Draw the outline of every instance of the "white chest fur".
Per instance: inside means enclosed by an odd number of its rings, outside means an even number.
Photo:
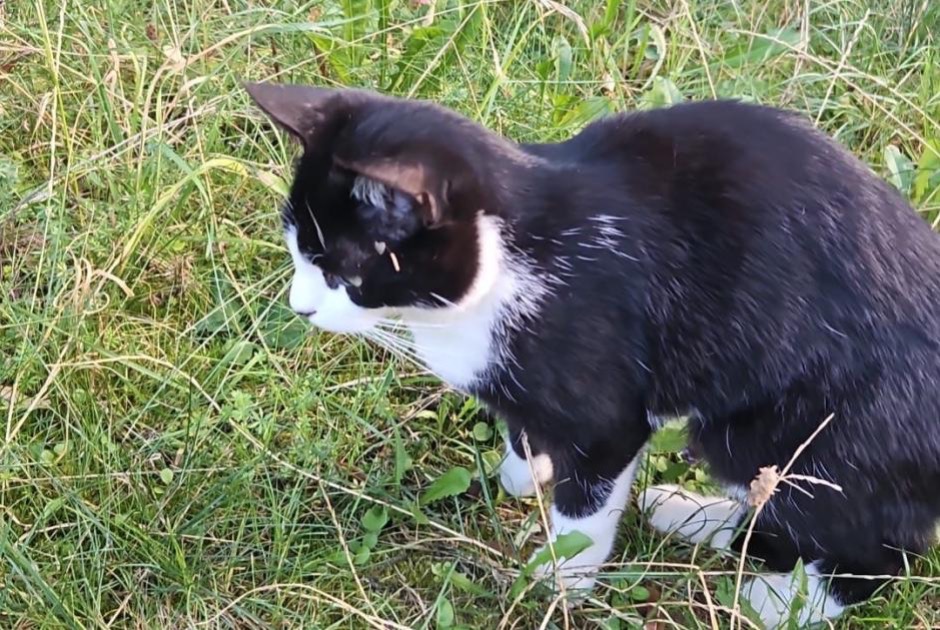
[[[510,332],[522,328],[535,314],[547,292],[549,283],[535,273],[533,267],[520,255],[510,255],[505,246],[500,221],[493,217],[480,214],[478,221],[480,249],[478,273],[469,291],[458,303],[434,310],[410,309],[402,313],[402,321],[411,331],[416,350],[427,367],[451,386],[466,391],[489,370],[513,360],[506,340]]]
[[[425,365],[436,375],[454,388],[467,391],[472,385],[493,363],[498,353],[494,352],[496,343],[491,324],[482,318],[476,321],[457,322],[452,326],[440,329],[412,328],[412,333],[415,345]]]

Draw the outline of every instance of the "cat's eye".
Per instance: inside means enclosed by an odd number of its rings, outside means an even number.
[[[350,286],[358,289],[363,284],[363,280],[361,276],[353,276],[345,277],[329,272],[324,271],[323,273],[325,282],[330,289],[337,289],[341,286]]]
[[[339,288],[341,284],[340,278],[336,275],[330,272],[324,271],[323,274],[324,280],[328,288],[334,290]]]

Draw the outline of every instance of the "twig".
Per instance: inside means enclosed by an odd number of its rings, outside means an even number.
[[[785,479],[797,459],[834,418],[834,414],[830,414],[796,450],[784,468],[782,472],[777,472],[776,466],[762,467],[759,474],[752,482],[751,489],[748,494],[748,500],[756,508],[746,531],[737,568],[734,597],[732,607],[733,611],[739,611],[739,603],[741,584],[743,579],[744,567],[751,538],[759,516],[776,491],[777,486]],[[831,486],[840,491],[841,487],[826,481],[813,478],[813,482]],[[734,630],[738,616],[732,617],[731,630]],[[800,479],[807,480],[811,478],[800,475]]]
[[[536,498],[540,513],[547,536],[547,545],[551,553],[555,580],[560,585],[560,598],[567,600],[567,594],[563,579],[557,574],[558,566],[558,560],[556,555],[552,538],[552,529],[550,520],[545,509],[544,500],[539,481],[534,468],[531,449],[526,433],[522,432],[521,436],[523,449],[526,459],[530,475],[534,483]],[[565,628],[569,627],[570,622],[567,605],[562,607],[564,618]]]

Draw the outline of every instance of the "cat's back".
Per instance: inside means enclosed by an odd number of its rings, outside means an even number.
[[[555,178],[571,190],[573,178],[582,183],[593,203],[571,204],[590,214],[603,202],[606,213],[622,216],[645,253],[648,313],[656,330],[674,331],[684,356],[713,356],[701,379],[718,379],[723,371],[714,365],[718,347],[727,374],[753,368],[754,348],[762,348],[781,381],[811,350],[831,357],[864,356],[881,363],[899,360],[897,368],[909,367],[914,355],[924,379],[940,377],[940,324],[933,313],[940,300],[940,238],[898,192],[848,151],[795,113],[733,101],[705,101],[616,116],[591,124],[571,140],[543,149],[542,156],[577,175]]]
[[[766,195],[790,193],[796,185],[804,188],[821,183],[838,190],[855,189],[860,182],[877,188],[884,183],[842,146],[816,129],[801,115],[777,108],[732,100],[709,100],[683,103],[668,107],[624,113],[597,120],[568,141],[549,148],[552,158],[573,163],[607,163],[655,177],[657,183],[687,186],[689,191],[703,187],[707,179],[732,189],[736,186],[746,189],[761,187]]]
[[[591,175],[594,183],[639,203],[624,203],[620,211],[640,221],[651,220],[657,230],[674,239],[735,244],[749,249],[763,242],[772,247],[765,255],[800,254],[802,250],[826,248],[853,256],[868,246],[870,264],[876,254],[886,266],[887,276],[899,265],[924,277],[940,291],[940,238],[899,193],[836,141],[816,129],[799,114],[771,107],[728,100],[712,100],[686,103],[664,108],[627,113],[599,120],[566,142],[534,149],[547,159]]]

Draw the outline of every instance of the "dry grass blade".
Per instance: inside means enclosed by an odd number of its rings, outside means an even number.
[[[297,149],[267,128],[238,85],[261,79],[376,88],[444,103],[515,140],[536,141],[564,139],[602,111],[639,109],[678,99],[742,98],[799,110],[878,170],[889,144],[913,167],[910,195],[926,220],[940,224],[940,185],[930,171],[940,132],[940,69],[936,47],[940,10],[933,1],[869,5],[858,0],[738,2],[485,0],[422,3],[369,0],[263,3],[241,0],[148,3],[144,12],[121,0],[0,2],[0,423],[0,627],[328,627],[613,628],[751,626],[730,604],[730,583],[741,578],[726,556],[661,538],[628,513],[621,539],[623,561],[607,564],[596,592],[575,610],[529,588],[509,598],[521,561],[515,551],[539,525],[549,531],[547,497],[508,501],[491,477],[504,445],[478,406],[446,388],[420,364],[420,349],[388,321],[370,342],[315,333],[296,321],[285,304],[289,271],[277,212]],[[918,576],[890,577],[893,588],[873,604],[849,612],[847,626],[940,627],[940,553],[918,559]],[[763,492],[822,494],[838,487],[802,469],[765,472]],[[705,471],[655,452],[638,483],[665,477],[690,487],[710,483]],[[457,466],[469,470],[478,491],[423,506],[418,499],[433,480]],[[403,273],[402,249],[377,245]]]

